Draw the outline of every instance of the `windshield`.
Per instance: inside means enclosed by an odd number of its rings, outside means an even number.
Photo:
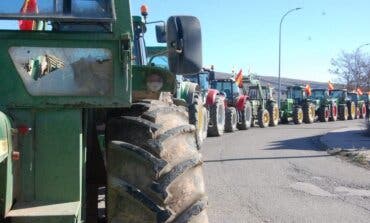
[[[312,89],[310,98],[317,99],[325,99],[326,95],[325,97],[325,93],[328,91],[324,90],[313,90]]]
[[[53,22],[71,22],[76,23],[80,22],[95,23],[111,23],[115,18],[112,9],[112,0],[2,0],[0,3],[0,23],[0,28],[10,30],[55,30],[57,25],[58,29],[61,25]],[[44,27],[48,24],[48,28]],[[27,19],[34,19],[32,20],[25,20]]]
[[[344,91],[338,90],[333,90],[330,92],[330,96],[334,98],[339,98],[343,97]]]
[[[214,88],[221,92],[224,92],[229,100],[232,100],[234,96],[238,96],[239,94],[239,89],[235,82],[227,81],[215,81]]]
[[[289,88],[287,93],[287,97],[293,99],[303,99],[303,94],[302,90],[298,89]]]
[[[358,95],[355,93],[348,93],[348,95],[352,101],[357,101],[358,99]]]

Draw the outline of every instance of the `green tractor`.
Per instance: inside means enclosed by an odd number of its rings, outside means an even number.
[[[23,223],[93,223],[193,222],[207,223],[205,191],[199,147],[194,126],[189,124],[188,112],[171,103],[171,94],[177,89],[173,73],[192,74],[201,70],[201,35],[199,20],[190,16],[173,16],[168,19],[166,26],[159,30],[165,30],[170,70],[149,66],[145,62],[143,34],[146,24],[131,16],[129,0],[89,0],[39,1],[39,11],[34,7],[36,0],[8,0],[0,2],[0,19],[14,25],[16,30],[2,29],[0,48],[3,67],[1,71],[0,122],[0,222]],[[21,23],[21,30],[17,29]]]
[[[348,97],[351,98],[351,102],[352,100],[355,104],[356,108],[356,115],[355,117],[356,119],[359,118],[363,119],[366,118],[367,114],[367,108],[365,100],[356,92],[350,92],[349,94],[348,92]]]
[[[208,136],[222,136],[225,130],[225,118],[226,114],[225,111],[226,101],[225,103],[226,97],[220,93],[217,89],[214,89],[210,82],[210,75],[215,75],[215,71],[206,69],[203,69],[202,71],[196,74],[187,76],[186,79],[192,83],[196,83],[200,89],[200,98],[203,100],[198,100],[199,102],[194,105],[192,109],[189,110],[190,117],[196,117],[196,114],[199,114],[197,109],[195,105],[202,102],[207,111],[208,117],[207,122],[208,120],[207,130]],[[199,119],[194,118],[192,123],[197,123]]]
[[[336,121],[339,115],[339,119],[343,120],[342,117],[344,113],[341,113],[340,106],[338,110],[338,102],[336,98],[334,98],[330,97],[328,89],[312,89],[310,98],[315,105],[316,107],[316,117],[317,115],[319,121],[321,122]]]
[[[346,89],[335,89],[330,91],[330,97],[337,100],[338,110],[338,115],[340,120],[345,120],[349,119],[352,120],[356,118],[357,114],[356,109],[356,105],[354,101],[348,96],[348,93]]]
[[[270,87],[261,85],[259,81],[254,79],[250,76],[243,79],[244,90],[248,91],[247,94],[252,107],[252,126],[258,125],[259,127],[264,128],[270,126],[277,126],[279,122],[279,109],[277,104],[272,95],[273,89]]]
[[[301,86],[287,86],[287,98],[281,102],[281,106],[280,111],[281,121],[284,123],[288,123],[291,119],[296,124],[302,124],[303,122],[309,124],[313,123],[315,120],[315,116],[316,112],[315,105],[309,97],[308,97],[306,88]]]

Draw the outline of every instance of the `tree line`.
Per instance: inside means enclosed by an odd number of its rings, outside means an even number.
[[[343,51],[335,58],[331,59],[331,68],[328,70],[333,74],[335,74],[338,78],[338,82],[344,84],[348,90],[355,90],[359,88],[365,92],[370,90],[370,55],[362,53],[359,49],[352,52],[347,52]]]

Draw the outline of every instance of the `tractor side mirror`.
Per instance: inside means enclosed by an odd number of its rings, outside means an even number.
[[[168,19],[167,26],[167,41],[169,64],[170,71],[173,73],[186,75],[187,74],[194,74],[200,72],[202,65],[202,50],[201,29],[199,20],[195,17],[191,16],[173,16]]]
[[[166,27],[163,23],[162,25],[157,25],[155,26],[156,34],[156,38],[158,43],[166,43],[167,41],[166,31]]]

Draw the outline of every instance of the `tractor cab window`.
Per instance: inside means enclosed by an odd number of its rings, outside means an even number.
[[[113,13],[112,0],[2,0],[0,3],[0,29],[7,30],[60,31],[111,31],[111,25],[115,18]]]
[[[149,62],[151,66],[159,67],[169,70],[168,61],[168,57],[164,55],[158,55],[160,56],[155,56],[150,59],[150,62]]]
[[[218,91],[223,92],[225,93],[228,100],[233,100],[233,98],[239,95],[239,89],[235,82],[227,81],[215,81],[214,88],[216,88]]]
[[[256,100],[254,99],[258,99],[258,89],[254,88],[250,88],[248,94],[248,95],[250,98]]]
[[[314,99],[321,99],[319,100],[325,99],[326,95],[325,96],[326,91],[324,90],[314,90],[311,92],[311,96],[310,97]]]
[[[209,77],[207,73],[202,73],[198,74],[199,76],[199,82],[198,84],[200,85],[201,89],[208,90],[209,88]]]
[[[334,98],[343,98],[344,96],[344,91],[337,90],[333,90],[330,92],[330,96]]]
[[[348,95],[351,100],[352,101],[357,102],[358,100],[358,95],[355,93],[348,93]]]
[[[302,100],[303,98],[303,94],[301,90],[299,89],[289,89],[287,94],[288,98],[294,99],[297,100]]]
[[[270,93],[272,93],[268,87],[263,87],[263,99],[266,99],[267,100],[272,98],[272,94]]]

